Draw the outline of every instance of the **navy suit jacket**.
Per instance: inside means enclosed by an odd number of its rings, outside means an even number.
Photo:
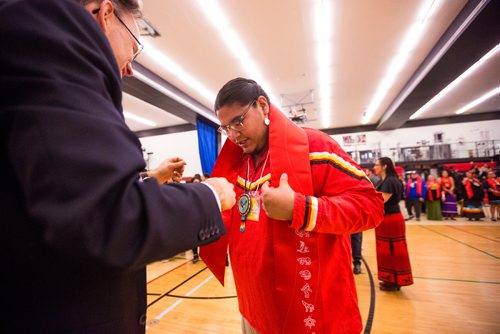
[[[42,333],[53,332],[88,333],[144,333],[146,301],[145,266],[151,262],[170,257],[182,251],[217,240],[225,231],[215,197],[209,188],[202,184],[176,185],[160,185],[152,179],[141,182],[137,174],[145,167],[139,140],[124,122],[121,104],[122,97],[119,70],[107,39],[91,15],[75,0],[0,0],[0,207],[0,301],[3,306],[0,315],[0,333]]]

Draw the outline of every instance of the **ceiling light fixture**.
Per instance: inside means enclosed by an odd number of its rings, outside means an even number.
[[[424,36],[424,33],[427,28],[428,19],[433,11],[438,6],[434,6],[437,0],[428,0],[421,6],[414,24],[413,23],[404,37],[394,57],[391,61],[389,68],[374,94],[362,119],[362,124],[368,124],[371,120],[377,110],[378,110],[387,94],[404,67],[407,63],[415,48]]]
[[[318,69],[318,78],[321,122],[323,127],[326,128],[330,126],[331,122],[330,116],[332,112],[332,108],[331,104],[333,87],[332,86],[332,40],[332,2],[327,0],[317,0],[314,4],[313,13],[314,31],[316,47],[316,65]]]
[[[496,88],[491,90],[477,99],[473,101],[461,108],[454,113],[458,114],[461,114],[466,112],[485,101],[496,95],[500,95],[500,86],[496,87]]]
[[[141,117],[129,112],[124,111],[123,113],[125,118],[136,121],[137,122],[150,126],[152,126],[152,127],[157,125],[158,124],[154,122],[145,118]]]
[[[141,41],[144,46],[144,54],[150,56],[157,64],[159,66],[163,68],[174,76],[179,79],[185,84],[197,92],[201,95],[212,104],[214,103],[216,95],[194,77],[190,74],[184,70],[184,69],[162,52],[155,48],[148,40],[144,39],[145,40]]]
[[[198,114],[208,119],[216,124],[220,124],[220,123],[216,116],[212,113],[210,113],[182,97],[178,95],[174,92],[162,85],[151,79],[147,76],[136,70],[134,70],[134,77],[169,97],[180,103],[190,109],[194,111]]]
[[[246,72],[248,77],[256,81],[265,90],[273,104],[280,108],[281,100],[278,100],[271,92],[273,91],[267,83],[260,69],[252,58],[246,46],[243,41],[231,25],[224,11],[216,0],[197,0],[198,4],[207,19],[215,28],[219,33],[227,48],[239,61],[241,66]]]
[[[480,68],[484,63],[495,55],[500,49],[500,44],[498,44],[475,63],[458,77],[436,95],[418,110],[410,116],[410,120],[415,119],[420,116],[425,112],[429,110],[431,106],[435,104],[440,100],[447,94],[461,83],[465,79]]]

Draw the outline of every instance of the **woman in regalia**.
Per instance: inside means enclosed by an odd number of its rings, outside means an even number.
[[[376,174],[380,176],[382,180],[377,184],[377,191],[382,193],[384,200],[384,219],[380,225],[375,229],[378,272],[378,277],[380,281],[379,288],[384,291],[391,291],[400,290],[400,286],[405,286],[413,284],[413,280],[406,238],[405,221],[403,216],[400,211],[399,203],[402,195],[403,188],[391,159],[387,157],[383,157],[376,161],[374,168]]]
[[[500,178],[496,176],[493,171],[489,171],[487,180],[483,183],[485,191],[487,192],[487,194],[491,210],[491,220],[495,222],[500,219]]]
[[[439,183],[435,179],[434,175],[429,175],[428,180],[426,184],[427,190],[427,197],[426,201],[427,215],[427,220],[442,220],[441,205],[441,188]]]
[[[468,171],[463,181],[465,191],[463,211],[463,215],[470,220],[475,219],[473,220],[479,221],[480,219],[485,217],[482,207],[482,202],[484,199],[484,191],[482,187],[481,183],[477,177],[477,174],[473,174],[473,171]]]
[[[457,200],[455,194],[455,185],[454,180],[449,174],[447,170],[443,170],[441,176],[438,180],[442,191],[442,198],[441,209],[442,215],[446,221],[448,219],[455,220],[455,216],[458,216],[457,204]]]

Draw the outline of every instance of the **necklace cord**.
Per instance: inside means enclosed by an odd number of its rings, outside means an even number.
[[[252,183],[252,182],[248,180],[249,178],[249,167],[250,157],[247,161],[247,173],[245,181],[245,193],[247,193],[247,190],[250,191],[250,190]],[[264,164],[262,168],[261,174],[258,180],[262,179],[263,174],[269,157],[269,152],[268,150]],[[256,190],[255,190],[257,193],[260,187],[260,184],[258,184]],[[247,188],[247,179],[249,183],[248,189]]]

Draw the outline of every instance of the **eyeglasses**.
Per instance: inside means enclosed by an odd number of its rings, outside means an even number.
[[[252,101],[244,113],[235,119],[227,125],[222,125],[218,128],[218,132],[226,136],[229,136],[229,130],[233,131],[237,131],[239,132],[242,130],[243,126],[243,122],[245,117],[256,102],[256,100]]]
[[[137,49],[134,53],[132,59],[133,62],[145,47],[140,43],[139,39],[135,36],[129,28],[120,17],[115,9],[114,13],[117,18],[121,24],[125,27],[128,32],[135,41],[137,45]],[[100,10],[101,9],[100,7],[95,9],[91,12],[94,14],[97,14]]]
[[[144,48],[144,47],[140,42],[138,38],[137,38],[123,21],[120,17],[116,11],[115,10],[115,15],[117,18],[122,24],[137,43],[137,49],[133,55],[132,61],[134,61],[139,54],[141,53]]]

